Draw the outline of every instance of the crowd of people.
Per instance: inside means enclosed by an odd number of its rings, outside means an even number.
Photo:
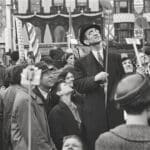
[[[11,53],[11,66],[7,67],[0,65],[0,140],[0,147],[4,150],[27,150],[31,142],[31,146],[31,150],[117,150],[121,149],[126,150],[145,149],[149,149],[150,143],[150,131],[149,127],[150,107],[150,95],[149,64],[150,60],[149,51],[149,47],[145,47],[139,54],[142,65],[142,67],[135,61],[133,62],[129,56],[112,53],[107,53],[106,47],[104,47],[100,26],[95,24],[89,24],[81,27],[79,39],[81,43],[89,48],[90,52],[85,56],[81,58],[76,58],[73,53],[67,53],[60,50],[55,51],[51,51],[49,56],[42,57],[40,62],[36,62],[33,53],[29,52],[27,56],[27,60],[23,62],[18,62],[19,58],[19,52],[15,51]],[[38,85],[32,85],[29,93],[29,86],[22,83],[22,73],[30,64],[41,70],[40,81]],[[30,108],[31,113],[29,118],[29,102],[31,103]],[[29,132],[30,130],[31,141],[29,138]],[[29,125],[31,122],[31,129]]]

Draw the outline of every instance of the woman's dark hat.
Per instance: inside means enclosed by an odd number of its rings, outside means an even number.
[[[129,106],[133,104],[133,103],[142,104],[140,103],[145,103],[149,102],[150,104],[150,80],[146,76],[138,74],[133,74],[124,78],[118,83],[115,94],[114,98],[115,102],[119,104],[122,107]]]
[[[79,37],[79,39],[82,44],[86,46],[90,46],[84,42],[85,37],[85,33],[88,29],[93,28],[95,28],[99,30],[99,31],[101,35],[101,29],[99,25],[93,24],[87,24],[83,26],[80,28]]]
[[[142,49],[142,50],[146,55],[150,55],[150,43],[148,43],[144,45]]]

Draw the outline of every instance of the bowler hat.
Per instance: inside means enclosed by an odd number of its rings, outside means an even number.
[[[139,74],[134,74],[127,76],[120,81],[117,86],[114,98],[115,102],[119,104],[122,107],[124,107],[132,105],[134,103],[139,104],[150,103],[150,80],[146,76]]]
[[[93,24],[87,24],[83,26],[80,28],[79,37],[79,39],[82,44],[86,46],[90,46],[84,42],[85,38],[85,33],[88,29],[93,28],[94,28],[98,29],[101,34],[101,30],[99,25]]]

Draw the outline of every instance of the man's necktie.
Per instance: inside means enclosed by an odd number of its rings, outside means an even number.
[[[97,51],[97,56],[99,63],[103,66],[104,66],[102,56],[101,58],[101,54],[100,51]]]
[[[81,122],[80,116],[76,106],[73,104],[71,107],[71,111],[75,119],[78,123],[79,128],[80,128]]]

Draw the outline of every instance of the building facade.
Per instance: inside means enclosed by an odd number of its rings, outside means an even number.
[[[70,24],[72,29],[71,28],[72,36],[77,39],[78,39],[78,33],[81,26],[88,23],[98,24],[102,27],[103,25],[102,8],[99,0],[22,0],[16,0],[14,1],[15,5],[16,9],[15,8],[14,16],[22,20],[23,24],[24,31],[25,31],[25,27],[24,25],[28,22],[32,23],[35,26],[40,43],[50,44],[51,43],[58,43],[62,42],[63,43],[67,42],[67,36],[69,32],[69,27]],[[25,40],[27,43],[27,38]],[[71,25],[70,23],[70,19],[71,21]]]
[[[11,49],[15,50],[17,46],[13,43],[17,43],[16,29],[15,18],[18,18],[22,21],[23,35],[25,45],[29,45],[29,41],[25,24],[29,22],[35,26],[40,43],[44,44],[63,43],[67,43],[67,38],[70,31],[73,38],[78,39],[79,30],[82,25],[89,23],[94,23],[98,24],[102,27],[103,31],[103,36],[111,41],[111,45],[126,45],[125,38],[137,37],[141,39],[142,42],[149,42],[150,38],[150,30],[149,26],[150,22],[150,0],[111,0],[113,7],[113,13],[109,16],[105,14],[101,5],[100,0],[0,0],[0,8],[6,9],[5,13],[3,13],[3,17],[8,11],[9,14],[5,21],[3,21],[4,27],[6,27],[6,31],[1,28],[1,42],[7,46],[6,41],[9,41],[6,49]],[[138,25],[139,23],[143,24],[146,20],[146,25]],[[7,28],[11,33],[12,34],[7,34]],[[138,18],[144,18],[142,21]],[[5,32],[5,37],[4,34],[4,30]],[[71,29],[69,28],[71,25]],[[7,25],[10,24],[10,26]]]
[[[115,41],[122,44],[125,44],[125,38],[129,37],[129,38],[133,37],[137,37],[141,39],[141,40],[145,42],[149,42],[150,40],[150,26],[149,28],[150,22],[150,0],[114,0],[114,9],[113,20],[115,32]]]

